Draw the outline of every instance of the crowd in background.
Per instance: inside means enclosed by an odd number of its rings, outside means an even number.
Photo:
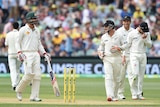
[[[7,50],[4,44],[5,38],[6,33],[12,30],[11,23],[15,21],[18,21],[21,27],[25,25],[26,22],[25,17],[28,11],[35,11],[39,20],[39,24],[37,25],[40,30],[41,34],[41,40],[44,46],[48,53],[49,53],[53,56],[97,56],[97,47],[99,44],[101,35],[103,34],[103,24],[108,18],[114,21],[116,25],[116,29],[122,26],[122,21],[123,17],[127,15],[132,17],[132,27],[136,28],[142,21],[146,21],[149,26],[151,35],[151,39],[153,42],[153,47],[147,51],[147,55],[153,57],[160,57],[160,0],[0,0],[0,56],[7,56]]]

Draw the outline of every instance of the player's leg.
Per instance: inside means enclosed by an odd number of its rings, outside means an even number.
[[[114,80],[113,78],[114,84],[114,95],[116,102],[118,99],[118,92],[120,81],[120,73],[121,75],[120,71],[122,66],[121,67],[121,63],[117,63],[119,62],[113,64],[113,76]],[[119,60],[120,60],[120,59],[119,58]]]
[[[132,95],[132,99],[137,99],[138,89],[138,79],[139,65],[139,60],[136,54],[130,54],[130,61],[131,67],[131,71],[129,79],[130,79],[130,86]]]
[[[138,85],[139,83],[138,88],[138,95],[139,99],[142,99],[143,101],[144,98],[142,94],[143,90],[143,83],[145,71],[147,61],[146,56],[146,54],[142,54],[144,55],[142,56],[143,60],[141,62],[140,66],[140,70],[138,80]]]
[[[32,71],[32,66],[33,60],[29,60],[28,61],[29,57],[27,57],[28,59],[23,62],[25,74],[24,75],[19,83],[16,88],[17,96],[17,97],[21,102],[22,98],[22,93],[25,89],[28,84],[30,83],[34,76],[35,75]]]
[[[20,71],[21,61],[19,61],[16,57],[15,61],[16,59],[16,86],[17,86],[20,80]]]
[[[108,101],[112,101],[112,98],[114,97],[114,93],[113,89],[114,91],[113,86],[113,71],[112,64],[106,61],[102,63],[104,63],[105,80],[105,86],[107,99]]]
[[[32,82],[32,86],[31,90],[30,101],[41,101],[41,99],[39,97],[40,83],[41,77],[40,62],[40,58],[39,54],[35,54],[33,70],[35,74],[35,75]]]
[[[120,71],[120,81],[119,85],[118,94],[119,99],[125,99],[124,93],[125,87],[125,80],[126,72],[127,62],[124,66],[123,64]]]
[[[10,72],[11,84],[14,91],[15,89],[15,88],[17,85],[17,79],[16,66],[16,59],[13,57],[9,55],[8,58],[8,60]]]

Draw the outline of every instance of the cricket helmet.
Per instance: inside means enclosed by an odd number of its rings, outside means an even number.
[[[38,22],[37,16],[36,16],[35,12],[28,12],[25,17],[27,22],[27,23],[32,24],[37,24]]]
[[[141,30],[144,32],[149,32],[148,24],[146,22],[142,22],[140,25]]]
[[[109,31],[115,28],[115,25],[113,21],[111,20],[107,20],[103,25],[104,27],[108,27],[108,31]]]

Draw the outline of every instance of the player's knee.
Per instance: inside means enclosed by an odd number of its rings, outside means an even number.
[[[41,80],[41,74],[35,74],[34,78],[32,79]]]
[[[23,80],[28,80],[26,81],[31,80],[32,80],[35,75],[34,73],[28,73],[24,75]]]

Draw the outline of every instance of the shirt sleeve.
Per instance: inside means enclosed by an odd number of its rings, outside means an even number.
[[[104,52],[105,51],[105,47],[104,44],[105,46],[103,39],[101,37],[101,41],[99,46],[97,50],[99,51],[103,51]]]
[[[18,33],[15,46],[17,51],[17,52],[22,51],[21,47],[21,43],[24,35],[24,31],[25,30],[21,29],[19,31],[19,35]]]
[[[146,40],[145,38],[144,41],[145,45],[149,48],[153,47],[152,46],[152,43],[151,38],[149,33],[146,34],[147,36]]]
[[[5,40],[5,46],[8,46],[8,35],[7,33]]]
[[[127,41],[121,46],[119,47],[123,50],[124,50],[130,47],[132,43],[132,34],[130,32],[127,37]]]

